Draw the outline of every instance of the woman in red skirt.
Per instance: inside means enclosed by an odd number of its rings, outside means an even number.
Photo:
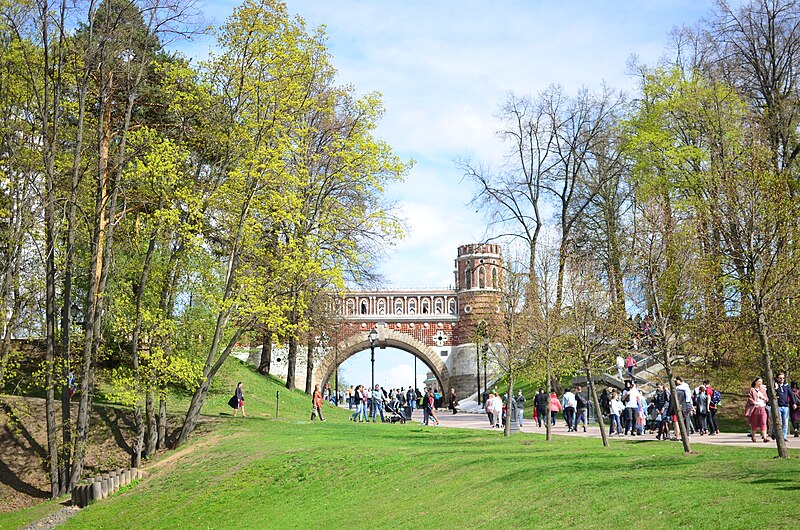
[[[748,398],[745,414],[751,429],[751,441],[756,443],[755,431],[761,431],[762,435],[762,439],[765,443],[771,441],[767,434],[767,422],[766,405],[768,400],[766,388],[761,377],[757,377],[752,383]]]

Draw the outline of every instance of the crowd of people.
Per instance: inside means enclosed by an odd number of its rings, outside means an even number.
[[[445,398],[436,387],[425,387],[424,392],[414,388],[384,389],[377,383],[370,393],[363,385],[351,386],[346,390],[344,395],[349,409],[354,411],[349,420],[356,422],[376,422],[379,416],[382,423],[387,421],[383,412],[387,411],[401,416],[407,420],[415,409],[421,409],[423,413],[423,423],[427,426],[432,419],[435,425],[440,424],[436,412],[445,404]],[[447,406],[453,414],[457,414],[458,400],[455,389],[450,389],[450,393],[447,399]]]
[[[660,440],[679,439],[677,407],[681,408],[687,434],[714,435],[719,433],[716,414],[721,402],[721,394],[706,380],[693,389],[680,377],[675,377],[677,400],[674,404],[670,392],[662,384],[658,384],[655,391],[648,398],[632,379],[625,380],[623,389],[605,388],[598,398],[602,415],[607,421],[610,435],[621,436],[640,436],[650,433]],[[568,431],[576,432],[580,429],[586,432],[589,404],[589,398],[581,385],[564,390],[560,397],[554,389],[548,394],[541,387],[534,397],[534,421],[539,428],[549,421],[555,427],[559,413],[563,415],[563,419]]]
[[[687,435],[713,436],[720,433],[716,416],[722,400],[722,394],[705,379],[693,389],[679,376],[674,379],[677,400],[673,400],[669,389],[659,383],[653,393],[647,397],[639,388],[633,378],[624,379],[624,389],[604,388],[599,397],[600,410],[608,424],[609,434],[613,436],[640,436],[654,433],[658,440],[680,440],[678,408],[680,409]],[[414,409],[422,409],[424,425],[440,423],[436,412],[446,403],[454,415],[458,410],[458,400],[455,390],[451,389],[447,398],[436,388],[425,388],[424,392],[410,387],[387,390],[376,384],[371,391],[363,385],[351,386],[340,396],[333,395],[328,384],[322,392],[317,384],[312,399],[312,421],[317,414],[324,422],[321,405],[324,399],[336,404],[343,398],[353,412],[350,418],[353,422],[386,421],[385,411],[400,415],[407,420]],[[764,442],[770,441],[770,436],[782,436],[787,440],[791,431],[795,437],[800,436],[800,387],[796,381],[786,384],[785,373],[777,373],[775,387],[781,425],[776,430],[770,426],[769,401],[766,387],[759,376],[753,381],[749,392],[745,415],[751,429],[750,438],[754,443],[758,432]],[[555,426],[560,412],[568,432],[586,431],[590,399],[580,385],[564,390],[560,395],[553,389],[548,393],[539,388],[533,400],[533,421],[540,428],[548,422]],[[484,408],[491,428],[499,428],[504,425],[507,413],[503,395],[495,388],[492,392],[484,393]],[[522,428],[526,399],[521,389],[512,401],[512,419]],[[233,400],[244,416],[241,382]]]

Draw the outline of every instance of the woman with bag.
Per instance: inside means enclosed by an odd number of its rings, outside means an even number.
[[[758,377],[752,382],[748,397],[745,413],[751,430],[750,436],[752,442],[756,442],[755,431],[761,430],[762,435],[762,439],[765,443],[771,441],[767,434],[767,421],[766,406],[768,399],[765,385],[764,387],[762,377]]]
[[[243,387],[243,383],[239,382],[235,391],[235,393],[231,400],[229,404],[234,408],[233,416],[236,417],[239,410],[241,410],[242,417],[246,417],[244,406]]]
[[[311,421],[315,420],[314,419],[317,414],[322,422],[326,421],[323,415],[321,410],[323,399],[322,395],[319,388],[319,384],[316,384],[312,397],[312,404]]]

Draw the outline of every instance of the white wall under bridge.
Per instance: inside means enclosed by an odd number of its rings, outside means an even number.
[[[375,355],[380,355],[380,348],[391,347],[405,351],[415,356],[428,366],[438,380],[441,389],[449,388],[450,372],[436,350],[408,334],[385,328],[381,328]],[[312,384],[320,384],[321,389],[332,375],[338,362],[339,366],[349,358],[362,351],[371,349],[368,338],[363,334],[355,335],[328,349],[318,361],[312,377]]]

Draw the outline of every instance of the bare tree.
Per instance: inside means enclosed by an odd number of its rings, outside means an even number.
[[[527,97],[520,98],[511,94],[499,113],[505,127],[496,134],[510,145],[504,166],[497,173],[490,168],[481,166],[474,167],[467,161],[457,163],[466,178],[476,184],[479,190],[471,203],[486,209],[491,225],[500,231],[496,237],[522,241],[528,254],[527,265],[529,289],[528,295],[532,296],[536,289],[536,266],[537,246],[544,223],[541,208],[544,175],[551,169],[552,162],[549,156],[557,139],[557,134],[547,117],[547,107],[540,102]],[[535,298],[529,298],[528,303],[535,303]]]

